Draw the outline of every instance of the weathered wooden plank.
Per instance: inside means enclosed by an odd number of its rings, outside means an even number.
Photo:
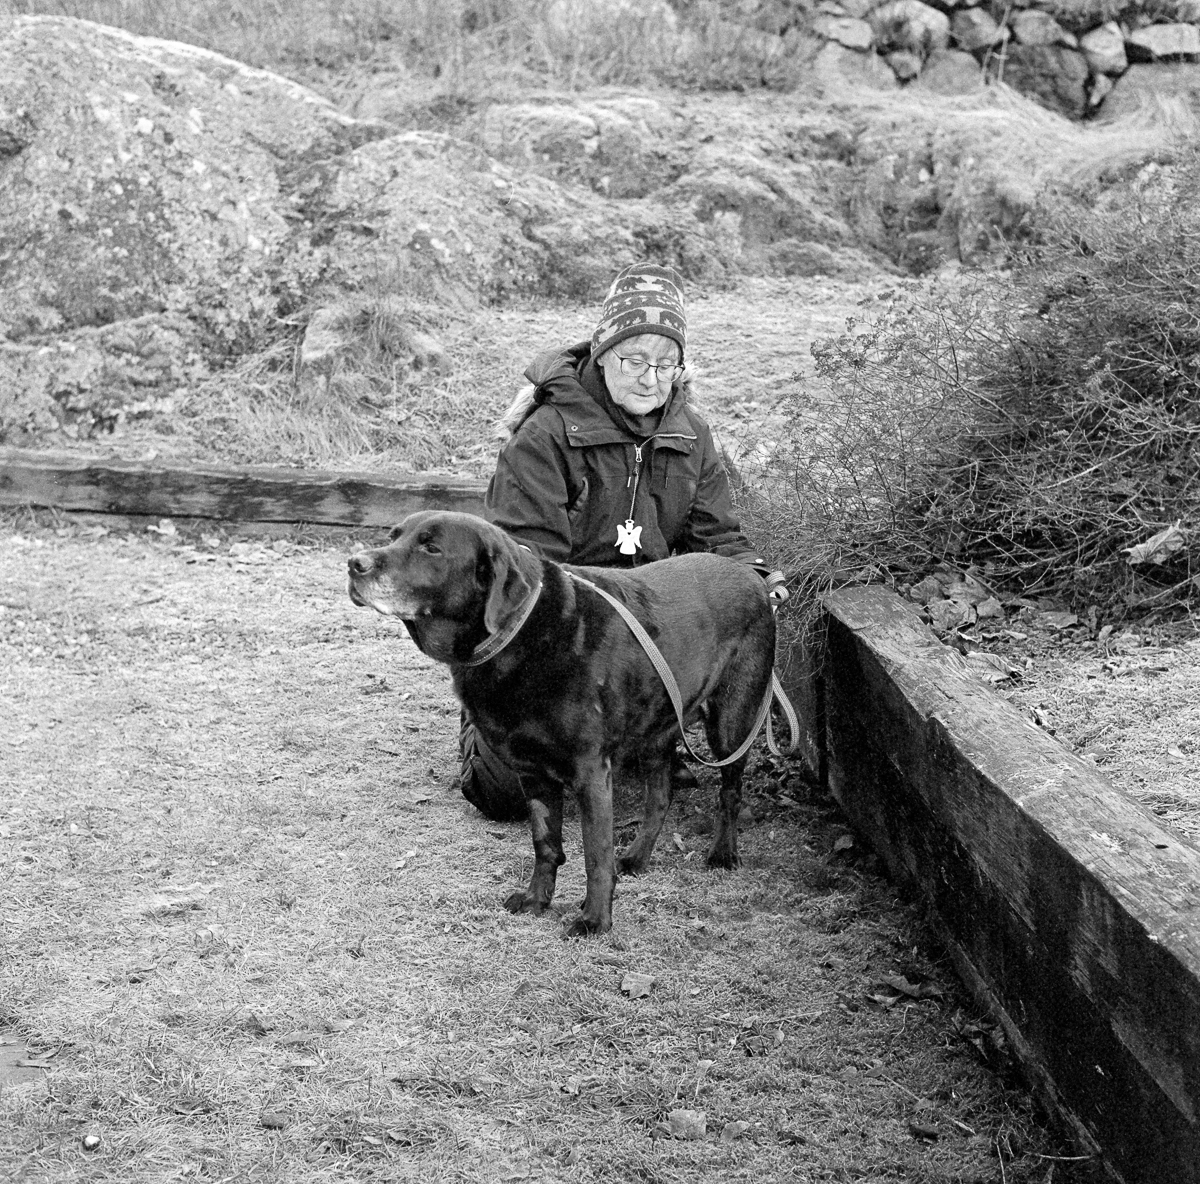
[[[912,606],[884,590],[858,587],[828,597],[829,633],[823,678],[828,782],[841,804],[893,872],[928,902],[966,980],[993,1006],[1045,1103],[1075,1129],[1082,1145],[1098,1148],[1113,1175],[1131,1184],[1198,1184],[1200,1169],[1200,851],[1165,829],[1096,770],[1074,757],[968,672],[961,657],[934,639]]]
[[[267,466],[227,466],[160,461],[134,461],[0,447],[0,504],[48,507],[74,511],[269,522],[301,522],[332,525],[388,527],[418,509],[450,509],[482,514],[485,482],[475,479],[409,474],[386,475],[374,473],[317,471]]]

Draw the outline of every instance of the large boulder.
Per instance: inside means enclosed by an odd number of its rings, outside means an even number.
[[[943,50],[931,54],[915,84],[922,89],[945,95],[957,95],[968,94],[981,90],[985,83],[984,75],[979,63],[971,54],[961,50]]]
[[[871,11],[868,18],[874,31],[877,44],[889,50],[905,50],[926,58],[930,53],[947,48],[950,35],[950,18],[940,10],[917,0],[888,0]]]
[[[954,41],[963,50],[971,52],[988,48],[1005,40],[1007,33],[1005,27],[999,24],[986,9],[973,7],[956,11],[951,18],[951,30]]]
[[[676,147],[683,118],[679,110],[656,98],[638,95],[623,95],[592,101],[551,98],[538,102],[494,103],[465,130],[494,158],[562,180],[585,184],[608,197],[621,198],[645,196],[671,179],[681,168]]]
[[[853,50],[833,41],[828,41],[812,60],[807,79],[819,94],[836,99],[845,93],[847,86],[879,90],[896,89],[899,85],[895,73],[878,54]]]
[[[186,318],[176,313],[152,313],[107,325],[81,328],[60,337],[34,342],[0,342],[0,440],[19,444],[53,431],[77,440],[108,434],[138,419],[173,410],[176,396],[192,378],[204,375],[196,327]]]
[[[1127,67],[1128,63],[1125,48],[1125,34],[1116,22],[1107,22],[1083,35],[1080,39],[1080,49],[1084,54],[1090,69],[1095,75],[1120,75]]]
[[[346,150],[371,131],[296,83],[193,47],[136,37],[101,25],[52,17],[18,17],[0,35],[0,274],[0,340],[95,325],[162,312],[182,312],[200,321],[207,332],[234,346],[247,325],[269,311],[272,269],[282,246],[305,215],[302,200],[292,200],[280,162]]]
[[[1132,64],[1116,81],[1111,91],[1104,100],[1101,109],[1101,118],[1108,122],[1133,114],[1143,108],[1166,102],[1183,103],[1200,112],[1200,65],[1188,62],[1168,62],[1148,64]]]
[[[865,51],[872,47],[874,40],[874,31],[868,21],[847,16],[820,15],[813,22],[813,31],[819,36],[853,50]]]
[[[1062,27],[1050,14],[1036,9],[1028,9],[1015,13],[1011,19],[1011,27],[1015,38],[1021,44],[1029,46],[1045,46],[1061,44],[1074,48],[1078,45],[1076,38]]]
[[[1087,60],[1081,52],[1059,45],[1010,44],[1002,62],[997,64],[997,69],[1002,68],[1002,80],[1022,93],[1036,99],[1043,105],[1074,119],[1081,118],[1087,108],[1087,85],[1089,74]]]
[[[1131,60],[1142,62],[1193,56],[1200,54],[1200,29],[1189,23],[1176,22],[1149,25],[1131,32],[1126,40],[1126,49]]]

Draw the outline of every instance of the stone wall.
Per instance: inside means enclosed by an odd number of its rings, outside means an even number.
[[[1200,0],[1167,0],[1152,7],[1118,3],[1028,5],[1020,2],[973,5],[947,0],[925,3],[921,0],[820,0],[812,28],[823,43],[816,62],[819,72],[833,71],[875,88],[921,87],[947,95],[970,93],[989,82],[1002,82],[1071,118],[1113,117],[1134,108],[1150,93],[1191,95],[1200,92]]]

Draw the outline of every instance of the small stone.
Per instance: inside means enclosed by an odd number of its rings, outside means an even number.
[[[96,1151],[101,1146],[101,1136],[95,1133],[89,1133],[82,1138],[81,1143],[84,1150],[90,1152]]]

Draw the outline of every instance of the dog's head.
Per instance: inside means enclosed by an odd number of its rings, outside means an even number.
[[[418,511],[392,529],[388,546],[360,551],[349,558],[349,596],[354,603],[403,620],[421,649],[442,661],[463,660],[484,637],[499,630],[519,610],[537,583],[541,564],[499,528],[473,515],[444,511]]]

